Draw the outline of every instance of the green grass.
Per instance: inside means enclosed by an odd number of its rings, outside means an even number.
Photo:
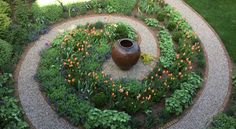
[[[222,40],[225,45],[225,46],[229,53],[233,62],[236,63],[236,0],[185,0],[185,1],[204,17],[215,30],[218,34]]]

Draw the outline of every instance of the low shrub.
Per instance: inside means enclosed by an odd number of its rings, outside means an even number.
[[[195,94],[197,90],[201,85],[202,80],[200,76],[199,76],[194,73],[190,73],[187,78],[187,81],[181,84],[180,89],[175,91],[170,98],[167,98],[165,102],[165,108],[167,112],[177,114],[175,115],[180,115],[186,107],[187,108],[192,102],[192,96],[195,95]]]
[[[0,74],[0,128],[3,129],[28,129],[29,127],[27,123],[25,121],[24,123],[22,109],[17,105],[18,101],[13,97],[12,97],[14,90],[8,85],[12,85],[12,76],[11,74],[3,73],[5,74]]]
[[[157,17],[156,17],[158,21],[159,21],[163,22],[165,19],[165,15],[163,11],[159,11],[157,14]]]
[[[109,128],[112,129],[130,129],[130,127],[128,125],[129,120],[130,122],[131,117],[127,114],[123,112],[119,112],[114,110],[106,110],[102,111],[98,109],[95,108],[95,109],[90,110],[88,114],[87,120],[85,124],[86,129],[102,128],[103,129]]]
[[[91,3],[92,7],[96,13],[104,13],[108,11],[107,7],[108,8],[109,1],[105,0],[92,0]]]
[[[11,22],[11,19],[9,17],[10,12],[10,8],[9,4],[1,0],[0,1],[0,6],[1,4],[0,13],[0,24],[1,22],[0,27],[0,34],[4,33],[2,32],[4,31],[8,28]]]
[[[141,0],[139,4],[139,7],[142,12],[148,14],[154,14],[160,10],[160,8],[157,2],[159,0]]]
[[[5,14],[1,14],[0,12],[0,24],[1,22],[0,27],[0,32],[1,30],[0,34],[4,33],[2,32],[5,31],[7,28],[8,30],[8,28],[11,23],[11,19]]]
[[[219,114],[215,117],[214,118],[210,128],[208,129],[232,129],[236,128],[236,119],[234,117],[228,116],[225,114],[221,113]]]
[[[61,19],[63,14],[63,10],[60,6],[56,5],[51,5],[43,7],[40,7],[36,4],[38,3],[34,3],[32,6],[32,11],[34,16],[36,16],[36,18],[41,18],[41,20],[45,20],[42,22],[51,23],[49,24],[55,23],[55,22],[60,20]]]
[[[116,34],[116,39],[128,38],[129,31],[127,26],[126,25],[122,23],[123,24],[118,24],[115,32]]]
[[[175,30],[172,35],[173,41],[177,42],[178,44],[179,42],[179,40],[183,38],[183,33],[184,32],[180,31]]]
[[[108,5],[109,9],[108,7],[109,10],[108,11],[110,10],[111,13],[115,12],[124,14],[129,15],[131,15],[133,9],[136,4],[136,0],[127,0],[129,1],[125,0],[110,0]]]
[[[0,10],[0,14],[4,14],[9,15],[11,11],[10,8],[9,4],[6,2],[2,0],[0,0],[0,4],[1,6]]]
[[[158,27],[158,21],[154,18],[146,18],[145,21],[146,24],[151,27]]]
[[[167,68],[168,67],[172,65],[174,60],[175,60],[175,55],[174,44],[172,40],[172,38],[169,32],[165,29],[161,29],[158,36],[159,36],[160,46],[161,54],[160,58],[160,62],[163,66]]]
[[[95,105],[95,106],[99,108],[102,107],[106,106],[106,104],[109,98],[106,96],[107,95],[103,93],[105,92],[101,92],[99,93],[98,93],[91,98],[91,100]]]
[[[173,31],[177,26],[178,25],[174,22],[168,22],[167,27],[167,28],[169,31]]]
[[[4,65],[5,65],[11,61],[13,51],[11,50],[13,50],[11,45],[5,41],[0,39],[0,71],[3,66]]]
[[[95,23],[95,28],[98,29],[103,29],[104,27],[104,23],[100,21]]]

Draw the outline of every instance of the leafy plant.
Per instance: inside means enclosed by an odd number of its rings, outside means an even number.
[[[142,12],[149,14],[153,14],[157,12],[159,9],[160,11],[160,8],[157,1],[159,0],[141,0],[139,4],[139,7]]]
[[[108,100],[108,97],[103,93],[105,92],[101,92],[96,94],[91,98],[91,100],[95,105],[97,107],[104,107],[106,104]]]
[[[197,92],[195,91],[199,88],[202,81],[202,80],[199,76],[194,73],[190,73],[188,76],[188,78],[185,82],[181,84],[180,90],[176,90],[172,95],[171,97],[166,99],[165,106],[166,111],[170,112],[168,113],[173,113],[177,115],[178,115],[183,112],[183,109],[188,107],[192,102],[192,96]]]
[[[111,0],[109,1],[109,5],[108,7],[110,8],[106,8],[110,10],[110,12],[116,12],[128,15],[131,15],[131,13],[136,3],[136,0],[128,0],[130,1],[124,0]]]
[[[8,86],[12,81],[12,75],[7,73],[3,73],[5,74],[0,74],[0,119],[0,128],[3,129],[11,129],[15,128],[20,129],[26,129],[29,127],[27,123],[23,121],[23,114],[21,108],[18,106],[17,101],[12,95],[14,91],[13,89]]]
[[[141,59],[144,63],[145,64],[149,64],[152,63],[150,62],[154,60],[153,59],[152,55],[145,53],[141,53]]]
[[[175,56],[174,43],[173,44],[172,38],[168,31],[164,29],[161,29],[159,33],[160,49],[161,51],[160,62],[163,66],[167,68],[168,67],[172,65],[174,60],[175,60]]]
[[[5,41],[0,39],[0,71],[3,66],[4,65],[5,65],[11,61],[12,53],[12,46],[8,43]]]
[[[104,27],[104,23],[100,21],[95,23],[95,28],[98,29],[103,29]]]
[[[208,129],[229,129],[233,128],[232,129],[236,128],[236,119],[230,116],[226,116],[228,115],[221,113],[216,116],[214,118],[210,128]]]
[[[158,21],[156,19],[152,18],[146,18],[145,21],[146,24],[151,27],[158,27]]]
[[[89,111],[87,120],[85,124],[85,127],[88,129],[98,128],[102,128],[121,129],[130,129],[129,125],[128,127],[128,122],[130,121],[131,117],[127,114],[123,112],[119,112],[111,110],[106,110],[102,111],[96,108]]]
[[[125,38],[129,38],[134,40],[138,37],[137,36],[133,29],[131,28],[127,25],[123,23],[118,23],[116,24],[117,26],[115,32],[116,37],[117,41],[119,39]]]
[[[34,3],[32,7],[33,13],[35,15],[38,17],[42,17],[40,18],[45,19],[43,22],[53,23],[61,19],[63,12],[63,11],[61,7],[57,5],[53,5],[42,7],[38,7],[40,6],[36,4],[38,3]]]
[[[10,11],[10,7],[8,3],[2,0],[0,0],[0,4],[1,6],[0,10],[0,14],[7,14],[5,15],[9,16],[11,9]]]
[[[2,31],[5,31],[9,26],[11,22],[10,18],[5,14],[0,13],[0,24],[1,22],[0,29],[1,30],[0,34],[4,32]]]

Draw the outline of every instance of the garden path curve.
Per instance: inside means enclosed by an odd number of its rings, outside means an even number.
[[[159,55],[156,38],[154,34],[149,30],[147,26],[138,21],[128,17],[115,15],[93,15],[85,17],[79,17],[63,23],[56,25],[50,30],[48,34],[41,36],[39,40],[35,42],[33,47],[28,51],[21,65],[20,71],[18,77],[18,91],[20,100],[23,108],[26,114],[28,119],[31,123],[36,129],[72,129],[76,128],[72,126],[67,122],[61,118],[53,111],[44,98],[41,92],[38,84],[34,77],[36,73],[40,58],[40,52],[52,41],[60,34],[68,30],[74,29],[78,25],[84,25],[87,23],[94,23],[100,21],[107,23],[111,23],[122,22],[127,24],[131,26],[139,34],[140,38],[140,47],[143,52],[150,54],[155,57]],[[146,70],[151,68],[145,66]],[[155,63],[151,66],[155,68]],[[144,74],[142,71],[140,75]]]
[[[205,86],[200,96],[189,111],[176,123],[170,126],[169,128],[174,129],[198,129],[205,128],[209,123],[214,115],[218,113],[223,107],[227,99],[230,92],[231,72],[231,67],[227,52],[225,50],[220,40],[216,34],[204,20],[181,0],[164,0],[169,4],[177,9],[186,19],[192,27],[199,37],[202,42],[205,49],[208,61],[208,73],[206,79]],[[35,44],[28,52],[25,58],[22,63],[19,74],[18,79],[18,90],[21,103],[24,110],[28,118],[36,129],[74,129],[75,127],[71,126],[65,121],[57,116],[57,115],[50,107],[44,99],[40,91],[38,84],[34,79],[39,61],[40,57],[40,51],[47,46],[44,44],[51,41],[56,38],[59,32],[63,32],[64,28],[70,28],[77,24],[90,22],[94,22],[98,19],[106,16],[95,16],[91,17],[86,17],[82,19],[80,18],[70,21],[55,27],[47,34],[41,37]],[[123,16],[126,20],[123,19],[122,22],[132,20],[128,23],[133,24],[137,22]],[[122,17],[116,16],[108,16],[112,19],[113,18],[118,20]],[[139,32],[147,34],[142,31]]]
[[[228,100],[229,95],[231,91],[231,62],[222,42],[218,36],[205,20],[182,0],[165,0],[165,2],[173,7],[181,13],[181,14],[187,21],[196,33],[200,39],[205,50],[208,61],[207,65],[208,69],[206,79],[205,86],[200,96],[189,111],[176,123],[171,126],[170,125],[170,129],[202,129],[207,127],[211,121],[213,116],[217,114],[221,110],[224,108],[225,104]]]

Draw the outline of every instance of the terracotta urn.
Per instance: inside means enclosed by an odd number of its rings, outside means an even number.
[[[140,49],[139,45],[134,41],[130,39],[126,38],[118,40],[113,46],[112,49],[112,58],[115,63],[120,69],[124,70],[128,70],[133,66],[136,64],[140,57],[141,52]]]

